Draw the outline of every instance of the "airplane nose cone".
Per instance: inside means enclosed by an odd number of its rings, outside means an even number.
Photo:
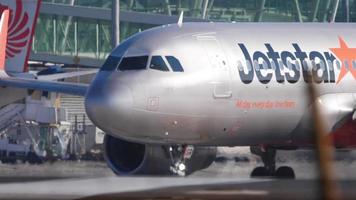
[[[93,122],[97,126],[103,130],[114,134],[121,131],[125,131],[131,123],[131,111],[133,103],[133,99],[132,94],[129,88],[123,85],[118,86],[110,89],[95,91],[95,88],[91,88],[87,96],[85,103],[86,111],[88,116]]]

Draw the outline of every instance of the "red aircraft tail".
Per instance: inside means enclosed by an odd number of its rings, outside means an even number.
[[[38,16],[41,0],[1,0],[0,4],[1,22],[7,21],[7,23],[2,23],[0,28],[1,28],[1,49],[0,57],[1,55],[0,64],[1,64],[0,68],[9,74],[28,72],[28,67],[27,63],[29,58],[32,40],[35,28],[36,20]],[[8,30],[7,31],[6,35],[4,30]],[[3,19],[6,15],[7,19]]]
[[[8,28],[9,14],[9,10],[7,9],[2,12],[0,23],[0,76],[6,76],[5,68],[6,56],[7,37],[8,33]]]

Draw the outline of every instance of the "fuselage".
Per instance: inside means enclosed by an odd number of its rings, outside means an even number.
[[[313,82],[318,90],[319,103],[325,106],[329,131],[333,130],[335,123],[355,109],[356,88],[353,70],[356,65],[356,55],[351,47],[356,46],[356,29],[354,24],[269,24],[185,23],[182,27],[175,25],[167,25],[139,33],[125,41],[113,51],[91,85],[86,98],[87,114],[94,123],[109,134],[127,140],[142,143],[175,144],[230,145],[281,144],[307,140],[312,130],[309,111],[311,105],[306,90],[308,80],[307,73],[311,72]]]

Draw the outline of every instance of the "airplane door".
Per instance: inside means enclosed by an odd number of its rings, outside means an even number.
[[[213,36],[198,36],[197,39],[200,44],[203,48],[206,53],[209,60],[211,64],[214,76],[213,84],[214,84],[213,94],[214,98],[231,98],[232,96],[231,85],[231,81],[230,70],[226,56],[221,46],[219,41]]]

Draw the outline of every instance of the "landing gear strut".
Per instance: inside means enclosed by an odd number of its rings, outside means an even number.
[[[290,179],[294,179],[295,175],[294,171],[291,167],[285,166],[279,167],[276,171],[276,149],[275,149],[271,147],[257,146],[259,147],[255,146],[250,148],[251,152],[252,153],[261,157],[262,161],[264,165],[263,167],[256,167],[251,173],[251,177],[255,178],[260,177],[272,177]]]
[[[194,151],[194,147],[191,145],[181,145],[177,146],[173,146],[169,147],[169,154],[171,161],[170,171],[174,174],[181,176],[186,176],[187,170],[187,168],[186,161],[192,157]]]

